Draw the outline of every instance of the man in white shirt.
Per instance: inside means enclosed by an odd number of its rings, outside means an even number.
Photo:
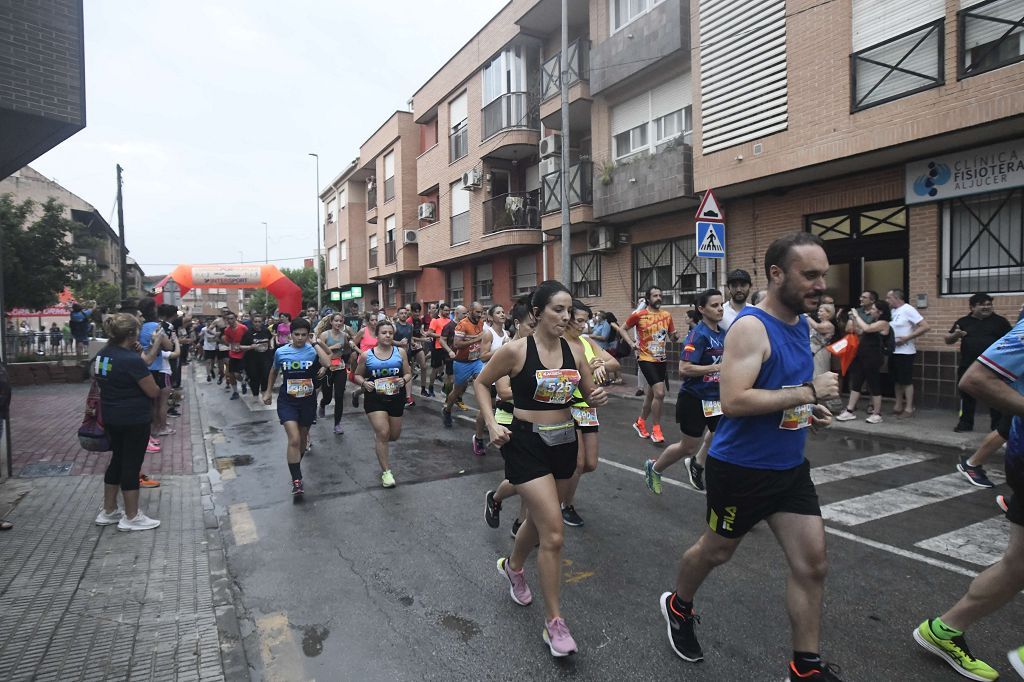
[[[741,310],[746,306],[752,283],[749,273],[742,269],[735,269],[727,274],[727,285],[729,292],[729,299],[723,306],[723,312],[724,316],[718,326],[725,332]]]
[[[912,378],[912,371],[916,350],[914,339],[929,331],[930,327],[918,311],[904,301],[905,295],[901,289],[888,290],[886,300],[890,305],[892,318],[890,323],[895,343],[895,349],[889,363],[889,371],[894,383],[895,400],[894,415],[910,417],[914,415],[914,388]]]

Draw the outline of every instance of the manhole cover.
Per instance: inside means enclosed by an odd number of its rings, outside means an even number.
[[[24,466],[19,473],[19,477],[69,476],[74,463],[34,463]]]

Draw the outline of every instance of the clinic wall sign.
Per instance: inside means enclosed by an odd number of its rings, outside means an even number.
[[[192,279],[195,286],[246,286],[259,287],[261,280],[261,271],[259,267],[243,266],[193,266],[192,271]]]
[[[997,191],[1024,186],[1024,140],[1017,140],[920,160],[906,164],[905,181],[905,200],[907,204],[930,202],[956,197]]]

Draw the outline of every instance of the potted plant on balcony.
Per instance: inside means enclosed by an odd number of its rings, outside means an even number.
[[[599,169],[599,179],[602,185],[606,186],[612,183],[615,164],[606,160]]]

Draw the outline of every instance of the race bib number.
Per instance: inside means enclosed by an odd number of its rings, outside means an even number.
[[[651,340],[648,344],[647,349],[647,353],[652,357],[659,359],[663,359],[666,357],[665,346],[665,342],[661,340]]]
[[[286,394],[295,398],[302,398],[310,396],[314,394],[313,380],[309,378],[302,378],[300,379],[287,379],[286,384]]]
[[[537,385],[533,398],[538,402],[550,404],[564,404],[569,403],[580,379],[580,373],[574,369],[558,369],[556,370],[536,370],[535,376]]]
[[[578,427],[595,427],[599,426],[597,408],[593,407],[582,407],[572,406],[570,409],[571,414]]]
[[[799,430],[810,426],[814,406],[811,404],[805,404],[785,409],[783,413],[779,428],[785,430]]]
[[[374,388],[377,393],[386,396],[393,396],[398,394],[401,390],[402,386],[400,385],[401,379],[400,377],[383,377],[374,380]]]
[[[702,400],[703,413],[705,418],[709,418],[723,415],[721,401]]]

